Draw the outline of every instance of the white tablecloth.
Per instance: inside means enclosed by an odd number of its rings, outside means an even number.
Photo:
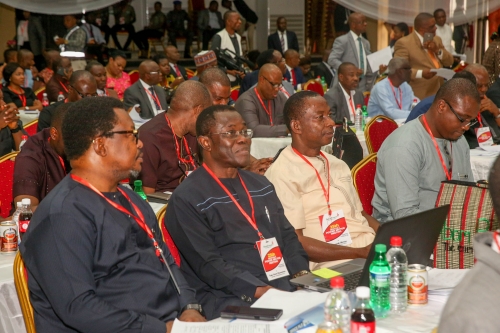
[[[39,113],[35,114],[27,114],[23,111],[20,110],[19,113],[20,120],[22,121],[23,125],[24,126],[34,120],[38,119],[39,115]]]
[[[474,149],[470,151],[471,167],[475,181],[482,180],[487,180],[488,178],[491,167],[499,154],[483,151],[478,149]]]
[[[25,333],[26,331],[22,314],[14,283],[13,270],[13,264],[15,255],[4,255],[0,254],[0,332],[11,333]]]

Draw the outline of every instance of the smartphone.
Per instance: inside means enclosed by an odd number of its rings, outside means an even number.
[[[425,42],[429,42],[433,40],[434,36],[434,34],[432,33],[424,33],[423,40],[424,44]]]
[[[283,315],[283,310],[277,309],[260,308],[256,308],[237,306],[227,306],[221,313],[221,317],[227,319],[239,318],[244,319],[249,319],[262,320],[273,321],[278,319]]]

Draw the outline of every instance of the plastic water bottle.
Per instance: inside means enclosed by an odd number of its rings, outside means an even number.
[[[368,115],[367,108],[364,104],[362,107],[362,127],[364,132],[365,127],[366,127]]]
[[[325,94],[328,89],[328,87],[325,80],[324,76],[322,77],[321,78],[321,84],[324,92]]]
[[[49,102],[48,98],[47,93],[43,93],[42,103],[43,107],[45,107],[49,106]]]
[[[16,210],[12,216],[12,223],[13,221],[16,225],[17,234],[19,235],[19,217],[21,213],[22,209],[22,203],[20,200],[16,205]],[[20,237],[18,237],[18,242],[20,241]]]
[[[23,146],[27,141],[28,140],[28,136],[26,135],[22,135],[22,141],[21,141],[19,146],[19,150],[20,152]]]
[[[351,306],[348,294],[344,290],[344,278],[339,276],[340,277],[335,277],[330,280],[330,286],[332,289],[328,295],[326,299],[324,307],[325,309],[325,318],[329,317],[329,321],[336,323],[339,326],[343,333],[350,333],[350,328]]]
[[[354,310],[351,316],[351,333],[371,333],[375,332],[375,316],[373,311],[370,305],[370,288],[361,286],[356,288],[356,294],[357,300],[355,305]]]
[[[407,272],[408,260],[405,252],[402,248],[402,238],[398,236],[393,236],[390,240],[391,247],[387,253],[386,257],[391,269],[390,284],[390,290],[389,295],[391,310],[392,313],[402,313],[406,311],[407,305]]]
[[[60,101],[64,101],[65,99],[65,97],[63,93],[61,92],[63,91],[60,91],[57,97],[57,101],[59,102]]]
[[[355,126],[356,132],[361,132],[363,131],[362,120],[363,116],[362,115],[362,111],[361,106],[359,103],[356,107],[355,114]]]
[[[370,267],[370,282],[371,306],[375,314],[375,318],[382,318],[386,317],[390,309],[389,295],[391,270],[386,258],[386,244],[375,244],[375,255]]]
[[[143,190],[142,184],[142,180],[135,180],[134,183],[134,192],[135,192],[143,199],[147,201],[147,197],[144,191]]]
[[[412,102],[410,110],[411,110],[418,104],[418,100],[416,98],[412,100],[414,101]]]

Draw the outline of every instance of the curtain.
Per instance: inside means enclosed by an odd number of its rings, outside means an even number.
[[[434,10],[438,8],[443,8],[447,14],[447,23],[452,23],[458,25],[473,21],[479,18],[487,16],[492,12],[500,8],[500,0],[355,0],[334,0],[338,3],[351,10],[362,13],[367,17],[387,22],[393,24],[401,22],[406,23],[412,27],[414,19],[419,12],[426,12],[433,14]]]
[[[14,8],[42,14],[62,15],[71,14],[77,14],[103,8],[119,2],[119,0],[0,0],[0,2]]]

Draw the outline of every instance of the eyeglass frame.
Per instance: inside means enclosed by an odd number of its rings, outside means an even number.
[[[279,89],[283,87],[283,84],[282,83],[278,84],[274,84],[268,79],[263,75],[261,76],[271,85],[273,89]]]
[[[139,133],[137,129],[133,129],[135,130],[131,130],[125,131],[127,130],[117,131],[110,131],[102,134],[101,136],[106,137],[110,137],[114,135],[115,134],[132,134],[134,135],[136,140],[136,144],[138,143],[139,137]]]
[[[240,135],[246,138],[252,138],[253,134],[254,131],[251,129],[247,129],[239,131],[234,131],[234,137],[229,137],[233,135],[232,131],[223,132],[217,133],[210,133],[206,136],[217,135],[221,135],[227,138],[231,139],[235,139]],[[242,133],[246,131],[246,135]]]
[[[67,85],[72,88],[83,100],[83,98],[92,97],[97,97],[99,96],[97,92],[93,95],[87,95],[89,96],[84,95],[78,91],[75,87],[70,84]]]
[[[459,116],[450,104],[444,99],[442,99],[446,104],[459,121],[463,124],[466,120]],[[475,118],[467,124],[461,126],[464,127],[471,127],[478,123],[478,122],[477,118]]]

